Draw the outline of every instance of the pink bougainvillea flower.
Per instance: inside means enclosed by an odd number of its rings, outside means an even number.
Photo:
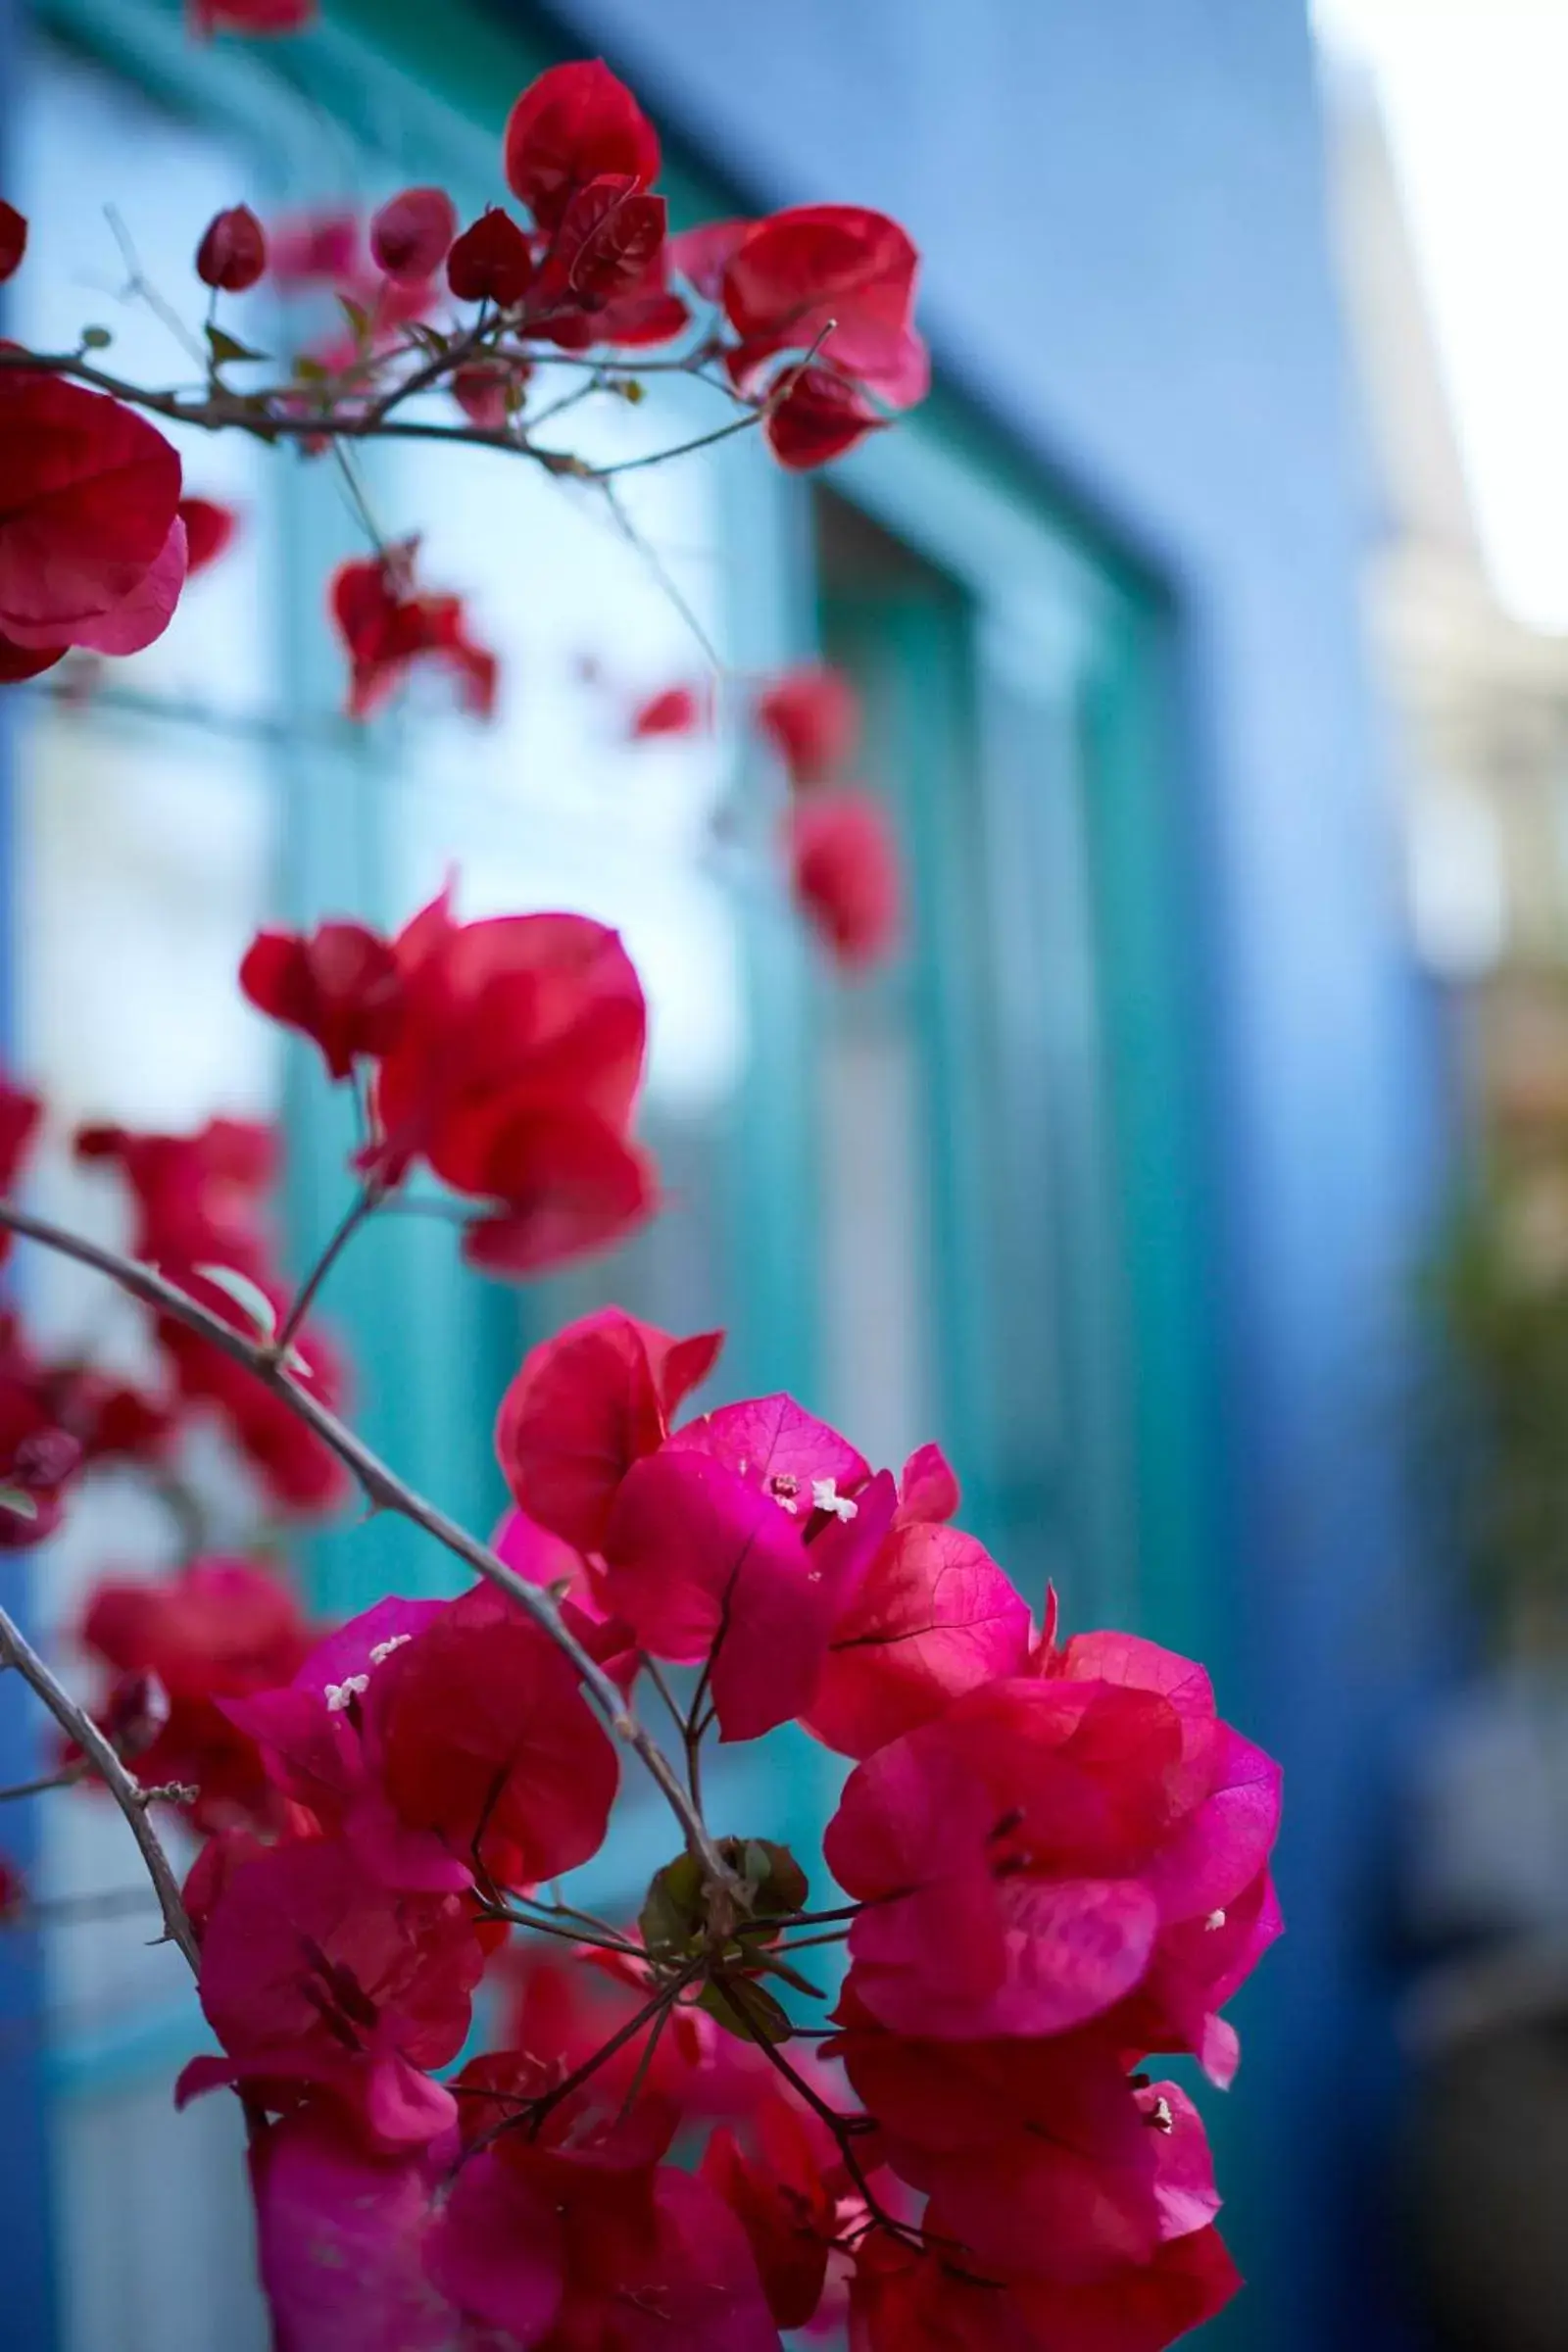
[[[1208,2227],[1164,2239],[1149,2265],[1124,2270],[1105,2279],[1074,2286],[1053,2281],[1016,2281],[1009,2290],[1036,2345],[1072,2346],[1075,2352],[1156,2352],[1212,2319],[1234,2296],[1243,2281],[1216,2229]]]
[[[1079,2284],[1152,2260],[1163,2238],[1209,2225],[1218,2209],[1209,2153],[1197,2111],[1174,2084],[1133,2085],[1112,2035],[1102,2027],[1044,2038],[956,2042],[912,2039],[879,2028],[851,1989],[838,2012],[845,2030],[833,2045],[858,2097],[879,2126],[878,2151],[901,2180],[933,2197],[982,2268],[1012,2278],[1048,2278]]]
[[[220,31],[231,31],[254,37],[277,36],[300,30],[312,24],[318,15],[318,0],[187,0],[188,18],[193,30],[202,37]]]
[[[888,421],[858,386],[819,365],[788,372],[776,399],[767,405],[762,434],[775,459],[788,470],[809,471],[848,453],[870,433],[884,428]]]
[[[725,271],[740,246],[758,223],[749,219],[733,219],[705,223],[678,233],[669,242],[670,268],[689,283],[696,293],[710,303],[721,301]]]
[[[505,311],[523,301],[534,275],[534,263],[528,239],[514,221],[502,209],[491,207],[456,238],[447,257],[447,276],[451,291],[460,301],[488,301]]]
[[[329,610],[352,666],[348,714],[359,720],[373,714],[407,679],[416,662],[429,662],[446,668],[455,680],[463,706],[481,718],[493,715],[498,673],[495,658],[468,635],[461,598],[416,590],[413,581],[413,549],[402,549],[375,558],[345,561],[331,576]]]
[[[894,1528],[845,1613],[835,1622],[821,1677],[806,1727],[842,1753],[860,1758],[941,1711],[951,1698],[998,1677],[1024,1673],[1033,1630],[1027,1605],[978,1541],[950,1526],[914,1520]]]
[[[582,2113],[604,2119],[627,2116],[639,2132],[649,2124],[661,2154],[681,2119],[747,2112],[776,2079],[757,2050],[719,2028],[709,2013],[683,2003],[673,2007],[659,2037],[636,2034],[593,2071],[590,2105]],[[568,1956],[560,1942],[546,1949],[522,1943],[508,1950],[498,1974],[507,1998],[497,2036],[504,2048],[538,2054],[548,2083],[585,2066],[648,2005],[652,1981],[645,1965],[617,1954],[584,1950]],[[574,2118],[567,2129],[573,2143],[583,2136]]]
[[[1212,2227],[1163,2241],[1150,2264],[1125,2268],[1104,2280],[1074,2286],[1055,2281],[1001,2280],[939,2242],[950,2233],[946,2215],[933,2206],[926,2217],[932,2242],[925,2250],[873,2230],[858,2246],[851,2289],[851,2336],[858,2352],[1157,2352],[1213,2316],[1231,2299],[1241,2281],[1227,2252]]]
[[[468,1226],[462,1248],[469,1265],[503,1275],[535,1274],[612,1244],[641,1226],[658,1202],[652,1160],[638,1148],[594,1113],[564,1103],[519,1105],[511,1123],[493,1137],[486,1158],[473,1163],[467,1190],[501,1196],[502,1206]]]
[[[296,1598],[276,1576],[242,1559],[196,1561],[173,1577],[157,1582],[104,1580],[91,1595],[81,1628],[82,1645],[122,1677],[138,1672],[155,1676],[167,1696],[167,1716],[137,1763],[148,1784],[180,1784],[198,1790],[188,1816],[197,1828],[210,1832],[245,1823],[276,1829],[284,1818],[283,1804],[253,1736],[228,1714],[225,1702],[289,1681],[309,1645],[309,1630]]]
[[[276,1172],[276,1141],[272,1130],[260,1123],[220,1119],[189,1135],[135,1134],[114,1127],[84,1127],[75,1138],[76,1155],[86,1161],[118,1165],[128,1182],[134,1205],[132,1252],[166,1272],[212,1312],[254,1339],[257,1299],[268,1301],[274,1324],[286,1310],[291,1293],[271,1270],[261,1198]],[[346,1472],[285,1398],[255,1378],[250,1369],[172,1316],[160,1316],[154,1328],[181,1397],[218,1413],[271,1498],[291,1512],[325,1508],[346,1492]],[[320,1335],[309,1326],[297,1338],[298,1369],[323,1402],[334,1403],[347,1392],[344,1370]],[[225,1273],[243,1278],[248,1304],[221,1278]]]
[[[180,500],[177,512],[185,530],[187,558],[187,576],[194,576],[219,560],[233,541],[240,519],[237,511],[221,503],[200,497],[187,497]]]
[[[619,1486],[635,1460],[656,1451],[669,1434],[673,1410],[711,1371],[724,1336],[717,1331],[678,1340],[612,1306],[585,1316],[532,1349],[505,1395],[495,1430],[498,1459],[514,1497],[529,1515],[582,1552],[600,1551]]]
[[[760,2098],[741,2132],[724,2127],[713,2131],[702,2161],[701,2176],[735,2213],[745,2230],[772,2318],[780,2329],[804,2328],[816,2314],[822,2297],[838,2215],[832,2178],[841,2168],[838,2151],[821,2123],[794,2099],[772,2090]]]
[[[808,1710],[821,1673],[833,1621],[848,1605],[891,1524],[896,1498],[891,1476],[869,1477],[863,1458],[782,1396],[725,1409],[680,1430],[659,1452],[634,1464],[621,1485],[605,1542],[607,1595],[653,1654],[680,1664],[711,1659],[711,1690],[721,1739],[750,1739]]]
[[[76,1157],[86,1163],[118,1166],[127,1183],[135,1209],[131,1245],[134,1255],[171,1269],[205,1261],[237,1265],[246,1270],[264,1257],[261,1201],[278,1172],[276,1132],[265,1123],[219,1118],[187,1134],[155,1134],[109,1126],[84,1125],[74,1139]]]
[[[1257,1783],[1230,1746],[1234,1737],[1196,1707],[1186,1717],[1167,1691],[1105,1680],[1005,1680],[978,1688],[858,1766],[824,1843],[829,1866],[851,1893],[871,1903],[851,1929],[855,1987],[870,2012],[894,2030],[942,2039],[1059,2033],[1102,2015],[1137,1989],[1150,1970],[1159,1930],[1241,1896],[1264,1863],[1278,1823],[1278,1774]]]
[[[658,174],[661,151],[657,134],[631,93],[599,59],[563,64],[542,74],[515,102],[507,122],[504,144],[504,169],[509,187],[543,228],[555,230],[562,224],[575,197],[596,178],[625,178],[636,191],[646,188]]]
[[[287,1398],[256,1379],[251,1370],[172,1316],[160,1316],[155,1329],[182,1396],[217,1413],[271,1501],[287,1512],[318,1513],[333,1507],[348,1493],[348,1474],[332,1450],[307,1426]],[[338,1407],[348,1396],[347,1369],[340,1356],[318,1331],[307,1325],[290,1343],[295,1375],[326,1406]],[[198,1263],[170,1265],[183,1287],[199,1303],[251,1338],[257,1336],[251,1308]],[[215,1256],[206,1263],[243,1272],[251,1289],[270,1301],[273,1326],[281,1322],[290,1302],[290,1288],[266,1271]]]
[[[365,1157],[368,1172],[394,1183],[420,1157],[453,1189],[493,1205],[465,1238],[468,1261],[505,1270],[531,1269],[558,1262],[625,1233],[646,1214],[655,1197],[651,1164],[627,1134],[641,1080],[646,1045],[646,1006],[636,973],[615,933],[582,916],[552,913],[457,923],[445,895],[413,919],[394,945],[406,983],[406,1014],[396,1045],[380,1063],[374,1095],[380,1137]]]
[[[922,399],[929,384],[929,357],[911,321],[919,256],[903,228],[883,215],[853,205],[795,207],[753,223],[727,261],[722,277],[722,305],[748,362],[819,344],[825,362],[837,375],[902,409]]]
[[[115,400],[56,377],[10,370],[0,380],[0,635],[24,652],[58,652],[74,644],[118,654],[141,649],[166,627],[185,575],[185,541],[176,511],[180,493],[180,463],[174,450],[146,420]]]
[[[448,389],[469,422],[486,431],[501,430],[515,408],[520,407],[533,368],[527,362],[481,362],[459,368],[451,377]]]
[[[532,1584],[555,1592],[564,1624],[589,1654],[625,1690],[629,1690],[642,1666],[633,1630],[612,1612],[605,1596],[602,1567],[518,1509],[507,1513],[493,1539],[493,1547],[506,1564]]]
[[[542,2142],[515,2132],[462,2165],[429,2252],[430,2272],[450,2302],[471,2320],[502,2330],[505,2341],[534,2342],[550,2285],[559,2281],[560,2314],[544,2342],[557,2348],[613,2346],[615,2352],[779,2352],[779,2340],[741,2223],[709,2183],[688,2172],[647,2160],[595,2161],[594,2151],[550,2143],[548,2125]]]
[[[824,788],[793,801],[786,818],[786,839],[795,899],[839,963],[848,971],[864,972],[890,956],[897,945],[902,925],[902,886],[898,848],[887,811],[876,796],[856,787]]]
[[[445,260],[458,232],[458,216],[451,197],[439,187],[419,186],[403,190],[383,204],[372,217],[369,225],[370,252],[377,267],[394,279],[421,284],[431,277]]]
[[[263,276],[267,264],[267,239],[263,224],[252,209],[242,205],[220,210],[208,224],[197,249],[195,268],[202,282],[218,291],[245,292]]]
[[[14,275],[22,264],[27,244],[28,224],[24,216],[5,200],[0,199],[0,284]]]
[[[365,273],[360,219],[351,209],[323,208],[276,220],[267,234],[273,280],[284,289],[351,280]]]
[[[452,2306],[428,2277],[425,2256],[451,2153],[440,2140],[392,2156],[368,2153],[345,2117],[327,2100],[315,2100],[270,2126],[253,2140],[249,2161],[257,2220],[258,2264],[280,2352],[451,2352],[456,2322]]]
[[[662,689],[642,701],[632,712],[627,731],[632,740],[647,740],[697,732],[709,723],[710,699],[703,689],[681,684]]]
[[[914,1450],[906,1462],[900,1477],[899,1505],[895,1525],[902,1527],[915,1523],[938,1524],[949,1522],[958,1510],[961,1497],[957,1478],[939,1446],[928,1444]]]
[[[575,191],[557,226],[534,291],[532,306],[542,317],[554,311],[600,311],[639,286],[656,261],[667,230],[664,199],[644,192],[634,178],[621,174],[596,177]]]
[[[395,1043],[403,1012],[403,979],[392,944],[357,921],[322,922],[310,936],[264,931],[254,938],[239,967],[240,987],[251,1002],[270,1017],[306,1035],[319,1048],[332,1080],[348,1080],[359,1057],[383,1055]]]
[[[408,1827],[435,1832],[454,1855],[478,1856],[499,1884],[518,1886],[559,1875],[591,1858],[602,1843],[618,1778],[614,1749],[581,1694],[576,1673],[546,1633],[501,1592],[481,1585],[444,1607],[438,1619],[380,1662],[364,1695],[368,1754],[395,1810]]]
[[[430,1832],[406,1828],[388,1800],[366,1743],[364,1694],[384,1661],[440,1618],[444,1603],[388,1597],[317,1645],[286,1686],[220,1702],[224,1716],[257,1744],[270,1780],[289,1803],[306,1810],[320,1830],[344,1840],[367,1875],[387,1888],[403,1891],[457,1892],[468,1886],[472,1871]]]
[[[57,1410],[37,1370],[13,1352],[11,1361],[0,1367],[0,1551],[27,1549],[43,1542],[56,1531],[64,1514],[66,1490],[84,1458],[80,1442],[59,1423]]]
[[[1142,1984],[1107,2018],[1106,2028],[1129,2052],[1188,2052],[1197,2057],[1211,2081],[1226,2088],[1234,2079],[1241,2056],[1236,2029],[1218,2013],[1283,1931],[1283,1919],[1270,1876],[1264,1869],[1243,1893],[1223,1907],[1161,1927]]]
[[[136,1135],[118,1128],[84,1128],[76,1136],[76,1153],[84,1160],[118,1164],[128,1181],[135,1204],[133,1253],[163,1269],[219,1317],[255,1338],[254,1306],[245,1305],[212,1269],[242,1276],[249,1296],[267,1299],[274,1322],[286,1311],[290,1293],[271,1270],[260,1198],[275,1173],[276,1144],[271,1129],[253,1122],[216,1120],[190,1135]],[[234,1359],[172,1316],[161,1316],[154,1327],[181,1398],[217,1413],[270,1497],[288,1512],[328,1508],[347,1491],[347,1474],[288,1402]],[[299,1370],[324,1403],[334,1403],[346,1394],[345,1371],[318,1333],[309,1326],[295,1340]]]
[[[296,1596],[278,1574],[242,1559],[214,1558],[196,1561],[174,1576],[153,1581],[102,1582],[96,1587],[81,1628],[83,1644],[120,1670],[150,1668],[173,1695],[226,1695],[268,1689],[290,1680],[309,1654],[310,1629]]]
[[[855,754],[861,728],[860,699],[851,678],[841,667],[827,663],[808,663],[780,672],[757,694],[753,708],[754,724],[783,759],[792,785],[799,789],[821,784],[836,775]]]
[[[348,2111],[368,2147],[394,2152],[432,2141],[455,2121],[455,2100],[426,2071],[454,2058],[467,2030],[472,1989],[482,1970],[482,1954],[466,1905],[455,1895],[402,1895],[393,1902],[339,1839],[312,1838],[285,1842],[243,1862],[224,1882],[202,1930],[200,1988],[203,2009],[227,2057],[191,2060],[175,2091],[179,2102],[227,2082],[244,2082],[269,2106],[294,2105],[302,2084],[327,2091]]]

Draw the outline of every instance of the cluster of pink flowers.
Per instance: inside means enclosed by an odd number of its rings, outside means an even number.
[[[863,2352],[1152,2352],[1219,2307],[1235,2287],[1202,2126],[1187,2094],[1145,2071],[1152,2053],[1190,2053],[1222,2084],[1238,2061],[1223,2006],[1280,1928],[1267,1869],[1280,1812],[1278,1770],[1221,1720],[1200,1668],[1124,1634],[1058,1636],[1053,1596],[1043,1626],[982,1544],[957,1527],[958,1483],[935,1446],[891,1473],[782,1394],[681,1416],[719,1359],[721,1333],[673,1338],[613,1307],[581,1318],[528,1355],[500,1405],[496,1454],[515,1504],[495,1538],[496,1572],[451,1600],[387,1598],[337,1630],[315,1629],[261,1561],[199,1552],[162,1585],[107,1578],[90,1597],[81,1635],[112,1675],[99,1719],[114,1747],[207,1838],[184,1887],[215,2050],[185,2068],[179,2098],[233,2085],[249,2118],[263,2279],[289,2351],[753,2352],[790,2328],[849,2322]],[[444,894],[392,941],[348,921],[256,938],[241,976],[255,1003],[308,1036],[363,1105],[359,1211],[368,1215],[419,1165],[477,1202],[466,1254],[502,1268],[567,1256],[622,1228],[626,1205],[606,1168],[647,1169],[627,1132],[645,1047],[643,998],[614,935],[566,914],[459,923]],[[279,1383],[164,1310],[155,1319],[169,1389],[143,1396],[82,1367],[0,1366],[15,1541],[48,1530],[74,1476],[115,1450],[163,1477],[185,1419],[214,1412],[280,1506],[325,1508],[340,1470]],[[118,1169],[130,1192],[136,1250],[235,1332],[271,1333],[313,1396],[335,1378],[270,1265],[260,1206],[272,1156],[261,1130],[220,1120],[186,1138],[85,1129],[76,1151]],[[685,1850],[654,1874],[635,1925],[609,1923],[543,1891],[600,1853],[620,1782],[605,1695],[621,1730],[652,1697],[670,1711],[693,1800]],[[762,1823],[721,1839],[697,1835],[704,1742],[755,1740],[793,1723],[854,1765],[825,1837],[818,1886]],[[505,1995],[502,2041],[456,2073],[487,1970]],[[826,2024],[805,2022],[821,1987],[795,1958],[820,1944],[849,1962]],[[0,1129],[13,1179],[38,1124],[38,1104],[10,1092]],[[552,1596],[565,1642],[522,1603],[524,1586]]]
[[[532,1894],[599,1850],[616,1791],[615,1754],[562,1654],[515,1603],[483,1583],[450,1602],[385,1600],[313,1648],[278,1687],[217,1702],[259,1756],[267,1796],[205,1847],[186,1891],[202,1944],[201,2000],[222,2051],[187,2067],[180,2096],[238,2082],[259,2122],[253,2155],[263,2267],[283,2341],[296,2348],[683,2346],[739,2352],[848,2312],[866,2352],[1003,2345],[1024,2352],[1152,2352],[1219,2307],[1235,2287],[1200,2121],[1185,2092],[1139,2070],[1151,2052],[1191,2051],[1224,2083],[1238,2053],[1219,2010],[1280,1927],[1266,1868],[1279,1812],[1278,1771],[1219,1719],[1202,1670],[1131,1637],[1044,1631],[983,1546],[952,1524],[958,1489],[934,1446],[891,1476],[783,1396],[675,1418],[718,1352],[718,1334],[677,1341],[612,1308],[585,1318],[529,1355],[503,1403],[496,1446],[518,1506],[498,1540],[503,1558],[563,1595],[569,1626],[629,1693],[660,1664],[699,1670],[692,1723],[734,1742],[793,1720],[856,1762],[823,1848],[842,1895],[815,1912],[795,1857],[760,1838],[725,1840],[735,1880],[715,1886],[687,1856],[657,1873],[636,1930],[610,1930],[569,1912],[585,1943],[498,1951],[513,1922],[553,1924]],[[805,2047],[770,1987],[798,1980],[790,1955],[825,1917],[850,1959],[827,2038]],[[487,1964],[509,1987],[509,2039],[450,2078]]]
[[[829,662],[800,664],[762,681],[746,697],[746,719],[780,762],[790,791],[782,824],[783,846],[797,906],[843,970],[866,972],[894,953],[904,925],[903,885],[897,839],[887,806],[879,796],[846,778],[862,731],[859,696],[847,672]],[[643,699],[631,713],[628,732],[634,743],[701,733],[714,722],[713,695],[703,686],[679,682]]]
[[[332,338],[302,358],[287,385],[233,395],[223,370],[258,357],[211,319],[212,386],[192,420],[298,437],[309,451],[345,432],[360,440],[415,393],[439,389],[455,403],[461,425],[563,472],[592,479],[592,467],[530,437],[529,399],[543,367],[593,352],[623,366],[645,352],[727,386],[739,421],[755,420],[779,463],[801,470],[828,463],[925,396],[930,363],[912,319],[918,254],[899,224],[862,206],[818,205],[669,234],[657,131],[629,90],[598,60],[553,67],[516,99],[504,132],[503,172],[523,218],[492,206],[465,228],[451,197],[437,186],[404,189],[375,212],[365,236],[353,216],[330,212],[268,231],[248,206],[225,207],[200,235],[193,266],[214,299],[243,296],[268,277],[294,295],[317,288],[336,296]],[[222,509],[183,499],[180,458],[156,424],[79,357],[31,370],[24,358],[0,372],[0,683],[38,675],[74,648],[116,656],[138,652],[169,627],[189,570],[218,554],[229,533]],[[446,668],[470,709],[487,715],[497,693],[496,658],[471,636],[461,597],[418,585],[416,536],[340,567],[330,587],[329,610],[351,662],[350,714],[366,717],[423,661]],[[269,0],[260,15],[229,0],[203,0],[202,22],[290,29],[299,10]],[[10,205],[0,206],[0,280],[24,265],[28,224]],[[182,412],[161,393],[148,403],[159,416]]]

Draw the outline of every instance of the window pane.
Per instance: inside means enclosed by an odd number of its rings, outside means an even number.
[[[245,154],[170,113],[117,75],[55,44],[39,41],[28,59],[27,102],[16,122],[16,199],[30,220],[27,264],[11,286],[18,333],[38,350],[72,350],[85,324],[103,325],[115,340],[97,359],[108,372],[159,388],[196,388],[204,377],[200,332],[207,298],[192,270],[196,243],[215,211],[257,194]],[[267,513],[268,470],[277,457],[239,436],[159,425],[181,451],[187,493],[214,498],[241,511],[242,529],[222,559],[188,588],[166,634],[143,653],[112,665],[113,683],[229,711],[267,707],[277,699],[268,600],[273,595],[274,543]],[[189,350],[147,302],[125,294],[130,270],[105,213],[116,207],[142,278],[197,337]],[[224,298],[223,318],[246,336],[266,332],[265,297]]]

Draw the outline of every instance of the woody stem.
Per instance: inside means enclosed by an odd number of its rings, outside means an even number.
[[[199,1951],[174,1872],[150,1820],[146,1792],[134,1782],[111,1743],[89,1715],[72,1698],[6,1611],[0,1607],[0,1664],[16,1669],[97,1771],[129,1825],[159,1899],[167,1936],[179,1949],[194,1974],[199,1972]]]

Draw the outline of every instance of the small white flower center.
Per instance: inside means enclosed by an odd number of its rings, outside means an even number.
[[[1206,1932],[1214,1932],[1224,1928],[1228,1916],[1223,1908],[1216,1908],[1206,1916],[1203,1924]]]
[[[398,1648],[408,1643],[413,1639],[409,1633],[403,1633],[389,1638],[385,1641],[372,1646],[368,1653],[370,1665],[379,1665]]]
[[[835,1479],[830,1477],[813,1480],[811,1486],[813,1509],[833,1515],[843,1522],[853,1521],[858,1514],[858,1505],[853,1499],[837,1494]]]
[[[369,1674],[361,1674],[347,1677],[340,1685],[327,1685],[325,1690],[326,1705],[329,1712],[346,1711],[355,1696],[362,1694],[368,1689]]]
[[[1157,2130],[1168,2135],[1173,2130],[1173,2114],[1169,2102],[1162,2094],[1155,2098],[1149,2117],[1150,2123]]]
[[[799,1482],[793,1475],[785,1473],[773,1476],[769,1482],[770,1491],[782,1509],[790,1515],[798,1515],[799,1505],[798,1499]]]

